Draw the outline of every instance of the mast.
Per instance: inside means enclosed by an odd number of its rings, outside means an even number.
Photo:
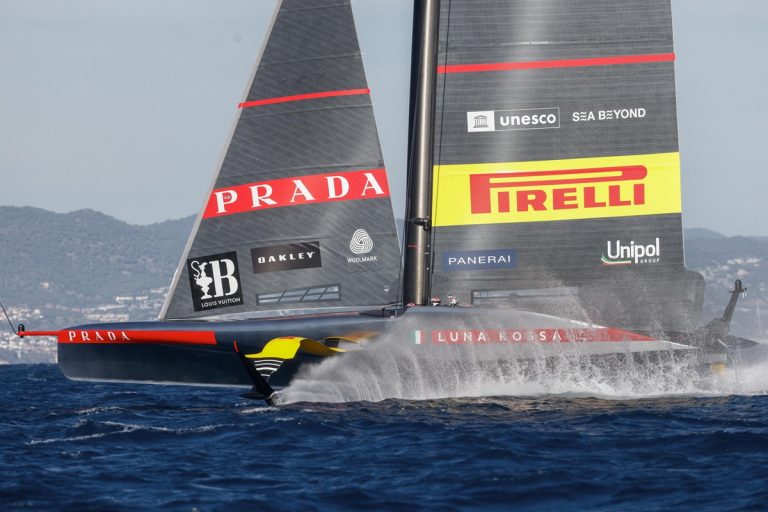
[[[439,11],[439,0],[415,0],[414,13],[412,85],[408,177],[405,235],[404,290],[403,303],[426,304],[428,287],[430,254],[431,198],[433,155],[432,145],[433,139],[434,102]]]

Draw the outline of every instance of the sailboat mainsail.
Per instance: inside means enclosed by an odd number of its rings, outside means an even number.
[[[386,174],[349,0],[282,0],[277,6],[269,34],[256,68],[208,199],[199,217],[175,276],[172,289],[160,318],[175,319],[257,314],[264,312],[386,305],[398,301],[400,254]]]
[[[681,191],[676,116],[671,8],[669,0],[482,0],[443,0],[440,6],[437,81],[435,94],[431,293],[443,297],[452,292],[472,304],[545,307],[565,295],[576,295],[594,321],[638,329],[658,328],[688,330],[698,321],[703,291],[702,277],[684,269],[681,216]]]

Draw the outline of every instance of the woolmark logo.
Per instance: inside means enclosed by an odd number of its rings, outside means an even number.
[[[493,249],[489,250],[463,251],[444,251],[442,254],[442,263],[443,271],[489,270],[507,269],[511,269],[515,268],[517,263],[516,256],[516,251],[512,249]]]
[[[313,268],[317,268],[322,266],[321,260],[320,245],[319,241],[305,243],[270,246],[255,248],[251,249],[253,269],[253,274],[290,270]]]
[[[239,305],[243,303],[238,264],[236,251],[188,259],[187,264],[194,310],[199,311]]]
[[[467,125],[469,133],[478,132],[505,131],[560,128],[560,107],[550,108],[506,110],[492,111],[481,111],[467,112]]]
[[[349,247],[350,251],[357,256],[347,258],[347,263],[359,263],[374,262],[378,261],[377,255],[372,255],[370,254],[374,246],[374,242],[366,230],[362,229],[357,229],[353,234],[350,240]]]
[[[660,247],[660,239],[657,237],[653,243],[647,245],[630,241],[628,245],[620,240],[611,241],[607,241],[606,246],[606,251],[602,256],[601,260],[603,265],[608,266],[616,266],[638,264],[652,264],[659,263],[661,258]]]
[[[354,232],[349,245],[350,250],[352,253],[357,255],[370,253],[373,248],[373,241],[365,229],[359,229]]]

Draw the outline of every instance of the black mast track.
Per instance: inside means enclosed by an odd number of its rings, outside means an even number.
[[[439,0],[416,0],[414,7],[413,54],[409,152],[408,183],[405,232],[404,303],[426,304],[429,274],[431,197],[433,153],[436,64],[439,11]]]

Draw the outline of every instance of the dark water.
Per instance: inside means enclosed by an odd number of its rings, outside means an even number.
[[[556,396],[479,398],[335,404],[295,403],[276,409],[241,400],[235,390],[75,383],[63,379],[54,365],[0,366],[1,510],[336,510],[340,509],[465,510],[768,510],[768,396],[668,397],[620,399]]]

